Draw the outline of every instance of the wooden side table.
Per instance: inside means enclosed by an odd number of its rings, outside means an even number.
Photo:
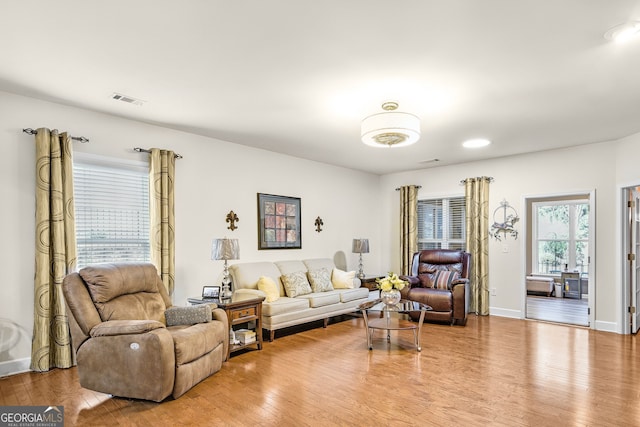
[[[362,287],[364,287],[368,288],[370,292],[373,291],[378,291],[376,279],[382,278],[385,276],[377,275],[373,275],[371,276],[366,276],[362,279],[360,279],[362,284]]]
[[[227,359],[232,353],[248,347],[256,346],[257,350],[261,350],[263,342],[262,333],[262,315],[261,313],[264,297],[253,297],[249,298],[236,297],[231,299],[215,300],[204,300],[200,298],[189,298],[188,300],[191,304],[208,303],[216,303],[219,308],[225,310],[228,318],[230,328],[233,329],[239,325],[247,323],[251,321],[255,321],[255,325],[256,341],[245,344],[240,343],[238,344],[229,343]]]

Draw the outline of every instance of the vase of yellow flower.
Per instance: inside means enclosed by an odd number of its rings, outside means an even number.
[[[407,282],[399,278],[397,274],[389,272],[387,276],[376,281],[380,290],[380,297],[383,303],[389,306],[397,304],[400,301],[401,297],[400,291],[406,286]]]

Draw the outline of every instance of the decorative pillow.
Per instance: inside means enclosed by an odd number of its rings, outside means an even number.
[[[355,271],[351,271],[347,272],[334,268],[332,274],[332,278],[331,278],[334,289],[349,289],[354,288]]]
[[[281,278],[287,296],[292,298],[297,296],[311,293],[312,291],[306,275],[303,271],[282,275]]]
[[[212,315],[211,306],[208,304],[197,304],[199,305],[184,307],[171,307],[165,311],[166,322],[167,326],[186,325],[193,325],[199,323],[205,323],[212,320]]]
[[[451,271],[439,270],[435,275],[433,281],[433,288],[444,289],[450,289],[453,281],[460,278],[459,272],[455,271]]]
[[[325,268],[319,268],[321,269],[307,271],[307,275],[313,292],[321,292],[330,291],[334,290],[331,280],[331,275],[329,271]]]
[[[275,281],[271,278],[266,276],[261,276],[257,283],[257,288],[262,291],[266,294],[265,302],[271,302],[275,301],[280,298],[278,286]]]

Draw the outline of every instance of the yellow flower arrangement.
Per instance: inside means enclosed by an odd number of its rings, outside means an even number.
[[[402,290],[407,284],[407,282],[399,278],[398,275],[390,271],[387,276],[380,279],[376,279],[377,284],[379,289],[386,292],[390,291],[393,289]]]

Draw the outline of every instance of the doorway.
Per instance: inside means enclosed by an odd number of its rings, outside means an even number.
[[[624,312],[629,315],[625,322],[625,333],[629,333],[636,334],[640,327],[640,262],[638,259],[640,252],[640,186],[634,186],[623,189],[624,197],[624,208],[625,214],[624,225],[625,229],[623,234],[624,248],[624,281],[626,289],[624,293],[627,301]]]
[[[593,192],[530,197],[525,198],[526,247],[525,252],[526,276],[524,290],[524,318],[589,327],[593,324],[593,295],[595,274],[593,270],[595,225],[594,216],[595,209]],[[545,292],[539,292],[539,287],[530,284],[547,280],[548,287]]]

